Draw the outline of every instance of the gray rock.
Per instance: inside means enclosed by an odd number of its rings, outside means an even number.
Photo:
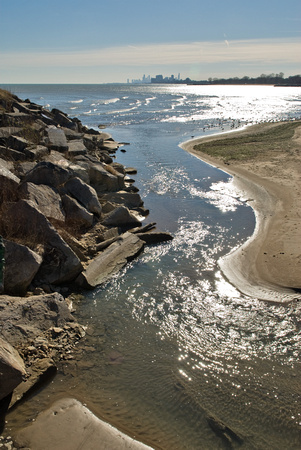
[[[20,238],[33,248],[38,245],[44,246],[43,262],[36,276],[40,283],[43,282],[50,284],[58,284],[71,281],[79,274],[82,269],[81,262],[44,215],[38,210],[33,202],[28,200],[21,200],[15,203],[5,203],[2,208],[1,224],[4,229],[10,229],[10,233],[16,238]],[[15,225],[11,230],[11,224]]]
[[[0,320],[1,333],[4,339],[8,340],[13,346],[18,347],[27,343],[31,343],[39,337],[45,331],[53,327],[63,327],[67,323],[75,321],[68,308],[67,303],[63,296],[58,293],[53,293],[26,297],[0,296],[0,307],[1,311]]]
[[[62,130],[63,130],[68,141],[71,140],[78,140],[83,138],[84,134],[85,133],[80,133],[76,131],[69,128],[63,127],[62,126]]]
[[[65,222],[65,213],[63,209],[62,204],[61,198],[59,194],[55,189],[50,186],[39,184],[41,185],[37,185],[29,182],[24,182],[19,187],[19,194],[20,198],[30,200],[35,203],[36,207],[49,219],[53,219],[61,222]]]
[[[99,215],[101,214],[101,206],[95,189],[90,186],[79,178],[75,177],[67,181],[65,185],[65,189],[66,189],[68,193],[81,203],[86,209],[92,213]]]
[[[79,155],[83,155],[87,154],[87,149],[82,140],[73,140],[68,143],[68,155],[71,159],[72,158]]]
[[[8,240],[4,239],[5,253],[4,280],[4,294],[24,296],[26,293],[29,286],[39,269],[42,262],[42,257],[25,246]]]
[[[120,145],[120,144],[114,141],[108,140],[104,140],[106,141],[103,141],[100,147],[102,149],[110,151],[108,152],[113,152],[117,151]]]
[[[141,223],[139,219],[133,214],[129,211],[129,209],[124,206],[119,206],[109,213],[103,221],[103,224],[107,226],[120,226],[137,225],[141,225]]]
[[[102,194],[101,199],[107,201],[112,202],[117,204],[121,204],[128,207],[128,208],[132,208],[139,207],[143,205],[143,202],[139,194],[137,193],[128,192],[124,191],[118,191],[118,192]]]
[[[96,136],[90,135],[85,134],[83,138],[85,146],[91,151],[93,151],[97,149],[99,145],[99,142],[103,143],[103,140],[98,140]]]
[[[119,190],[124,189],[125,187],[124,179],[124,175],[122,174],[113,167],[112,165],[108,164],[103,164],[103,166],[108,172],[117,177],[118,181]]]
[[[10,160],[17,161],[23,161],[27,158],[26,157],[25,153],[9,148],[8,147],[0,146],[0,156],[6,158]]]
[[[7,342],[0,338],[0,401],[7,396],[22,382],[22,378],[26,373],[24,364],[18,352]]]
[[[116,206],[112,203],[110,202],[106,202],[106,203],[102,205],[102,212],[105,214],[111,213],[115,208],[116,210]]]
[[[82,162],[71,161],[66,158],[60,153],[55,151],[51,151],[51,154],[47,156],[47,161],[52,163],[66,170],[69,170],[73,175],[71,176],[77,176],[83,180],[85,182],[89,184],[90,180],[88,170],[89,172],[90,163],[80,163]]]
[[[35,360],[31,364],[29,371],[28,378],[17,386],[14,391],[11,400],[9,407],[11,408],[24,397],[27,392],[32,389],[36,386],[39,385],[39,386],[56,373],[57,369],[54,362],[51,358],[44,358]],[[47,340],[44,345],[47,346]]]
[[[51,126],[47,128],[47,141],[48,146],[51,150],[55,150],[61,152],[69,151],[68,150],[68,146],[67,139],[63,130],[54,126]]]
[[[118,191],[120,188],[120,183],[118,177],[109,172],[100,164],[93,164],[89,166],[89,176],[91,184],[94,188],[98,194],[108,191]]]
[[[125,170],[126,174],[137,174],[137,169],[132,167],[126,167]]]
[[[4,159],[0,158],[0,170],[3,166],[3,168],[7,169],[13,173],[14,167],[14,163],[12,161],[8,161]]]
[[[35,165],[35,166],[32,170],[28,172],[24,178],[24,181],[31,182],[35,184],[42,184],[51,186],[57,188],[63,185],[70,178],[75,175],[71,170],[67,170],[57,164],[54,164],[50,162],[42,161]]]
[[[40,145],[36,145],[38,146],[30,146],[23,150],[25,151],[23,152],[26,157],[27,158],[31,160],[36,160],[38,159],[49,155],[49,150],[46,146]]]
[[[18,198],[17,191],[18,186],[20,182],[19,178],[14,175],[11,171],[4,166],[0,166],[0,203],[4,202],[5,201],[13,201],[17,199]]]
[[[3,114],[2,118],[2,122],[3,126],[9,126],[7,127],[14,126],[18,127],[20,124],[27,123],[31,123],[32,121],[32,117],[30,114],[15,112],[11,112],[13,113],[7,113]]]
[[[113,161],[113,160],[110,156],[108,152],[104,150],[102,150],[98,152],[98,157],[100,161],[107,164],[111,164]]]
[[[107,281],[123,267],[125,266],[127,262],[135,257],[143,250],[144,244],[142,240],[136,235],[127,232],[122,235],[91,262],[86,269],[79,276],[76,281],[81,287],[92,288]]]
[[[73,226],[88,227],[92,225],[94,218],[93,214],[91,213],[75,199],[66,194],[62,196],[63,207],[66,213],[66,223]]]
[[[82,181],[88,184],[90,184],[89,170],[90,164],[83,164],[80,162],[78,163],[70,163],[69,165],[69,169],[73,171],[75,175],[79,177]]]
[[[12,135],[18,136],[22,131],[22,128],[18,127],[0,127],[0,139],[3,138],[8,138]]]
[[[8,139],[8,146],[13,149],[21,152],[29,145],[30,145],[29,141],[21,137],[11,135]]]
[[[78,124],[71,119],[63,112],[57,109],[52,109],[51,112],[54,121],[60,125],[60,126],[72,129],[72,130],[76,131],[78,130],[77,125]]]
[[[112,167],[117,171],[123,175],[127,174],[126,173],[125,168],[122,164],[115,162],[113,164],[112,162]]]

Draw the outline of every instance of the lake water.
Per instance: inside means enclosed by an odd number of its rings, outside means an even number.
[[[173,241],[146,249],[142,256],[131,263],[109,283],[85,294],[84,299],[77,306],[76,316],[80,323],[87,325],[87,336],[76,347],[75,360],[71,360],[45,389],[8,418],[11,428],[23,416],[24,421],[31,420],[37,411],[61,396],[74,396],[99,416],[154,448],[169,449],[227,449],[227,443],[213,432],[207,421],[208,414],[216,417],[242,437],[244,443],[233,442],[233,448],[256,449],[300,449],[300,374],[298,322],[300,323],[300,305],[294,303],[284,306],[267,303],[242,295],[224,279],[218,268],[217,260],[249,237],[254,229],[254,213],[233,190],[229,176],[186,153],[178,145],[189,138],[238,128],[246,124],[264,121],[301,118],[301,88],[286,88],[267,86],[195,86],[173,85],[11,85],[10,90],[21,98],[27,98],[48,108],[58,108],[93,128],[103,124],[116,141],[131,143],[124,146],[126,153],[117,152],[116,161],[138,169],[135,183],[150,213],[144,223],[156,222],[159,229],[169,231],[175,236]]]

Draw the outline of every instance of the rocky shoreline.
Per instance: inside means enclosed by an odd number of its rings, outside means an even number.
[[[85,127],[78,119],[69,117],[57,109],[49,111],[27,99],[23,101],[6,91],[0,90],[0,265],[0,331],[0,394],[2,423],[7,409],[15,405],[38,385],[56,372],[59,361],[69,359],[76,342],[85,335],[85,329],[72,317],[73,301],[79,298],[83,289],[90,289],[107,281],[129,261],[139,255],[145,246],[173,239],[170,234],[157,231],[153,222],[142,227],[142,221],[148,214],[131,176],[136,171],[114,161],[116,152],[122,144],[114,141],[107,133]]]

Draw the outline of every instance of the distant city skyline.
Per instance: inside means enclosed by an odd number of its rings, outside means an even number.
[[[181,79],[180,73],[179,72],[176,78],[175,75],[172,74],[172,75],[164,77],[164,76],[160,74],[155,76],[156,77],[151,77],[151,75],[147,75],[147,76],[144,74],[141,79],[132,79],[131,82],[129,78],[127,79],[127,83],[138,84],[147,84],[153,82],[157,77],[157,82],[163,81],[167,81],[172,82],[173,80],[180,81]]]
[[[232,0],[225,2],[206,2],[202,0],[189,0],[171,4],[169,0],[154,0],[150,2],[115,0],[111,2],[99,2],[95,0],[53,0],[47,3],[36,0],[0,0],[0,83],[97,83],[120,82],[137,79],[138,74],[172,74],[176,77],[180,71],[182,79],[203,80],[209,77],[228,77],[257,76],[262,73],[284,72],[287,76],[301,73],[301,39],[301,5],[299,0],[273,0],[254,0],[250,2],[239,2]]]

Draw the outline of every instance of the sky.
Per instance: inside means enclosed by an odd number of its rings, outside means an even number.
[[[283,72],[285,77],[301,73],[301,0],[253,0],[249,1],[225,0],[67,0],[0,0],[0,84],[29,83],[113,83],[142,78],[143,74],[153,77],[159,74],[167,76],[180,74],[182,79],[205,80],[209,78],[250,77]]]

